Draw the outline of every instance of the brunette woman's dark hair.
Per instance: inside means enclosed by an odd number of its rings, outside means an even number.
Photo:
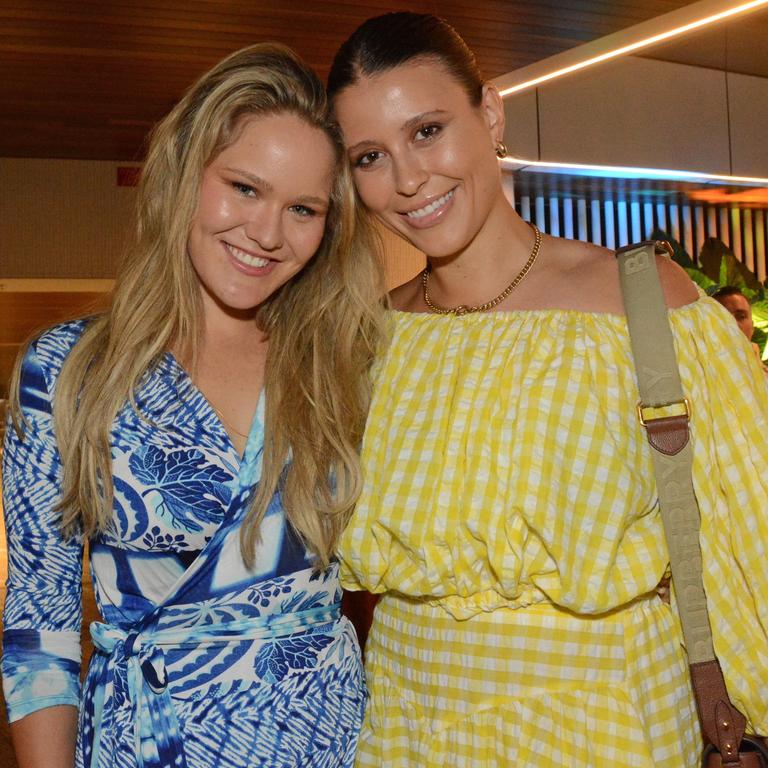
[[[433,60],[442,64],[446,69],[464,88],[472,104],[477,107],[481,102],[484,80],[474,55],[461,37],[447,21],[430,14],[420,14],[409,12],[395,12],[368,19],[342,44],[335,57],[329,74],[327,91],[330,99],[362,77],[383,72],[415,59]]]

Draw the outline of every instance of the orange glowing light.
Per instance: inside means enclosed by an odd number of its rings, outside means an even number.
[[[731,191],[725,188],[712,188],[689,191],[687,196],[693,201],[713,204],[740,205],[750,206],[751,205],[763,207],[768,205],[768,187],[758,188],[760,187],[736,191]]]

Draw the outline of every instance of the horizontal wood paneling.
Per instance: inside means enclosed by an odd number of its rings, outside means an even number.
[[[190,83],[220,58],[239,48],[257,41],[278,40],[296,49],[324,78],[338,46],[363,19],[385,12],[404,9],[441,14],[457,27],[472,47],[486,76],[491,78],[601,36],[687,5],[691,0],[533,0],[485,0],[332,2],[264,0],[260,1],[182,0],[5,0],[0,6],[0,113],[0,157],[55,157],[123,160],[140,159],[147,130],[168,110]]]
[[[30,292],[23,293],[1,292],[0,297],[0,344],[19,344],[35,332],[65,319],[76,317],[96,311],[104,306],[105,300],[104,294],[95,293],[43,292],[36,293]]]

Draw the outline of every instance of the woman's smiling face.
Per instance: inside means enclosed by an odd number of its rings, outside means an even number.
[[[336,96],[334,103],[335,114],[343,133],[357,189],[364,204],[386,226],[432,257],[450,256],[466,248],[484,226],[492,209],[503,199],[494,147],[503,135],[503,107],[497,93],[486,86],[479,106],[472,105],[464,88],[437,59],[421,58],[370,76],[363,76]]]
[[[318,249],[324,234],[335,168],[334,152],[328,136],[290,112],[269,115],[243,117],[236,130],[236,139],[211,161],[203,172],[197,211],[191,225],[187,246],[189,255],[206,295],[224,308],[240,311],[253,310],[305,266]]]

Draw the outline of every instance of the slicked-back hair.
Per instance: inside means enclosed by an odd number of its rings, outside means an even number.
[[[480,105],[484,80],[473,53],[458,33],[448,22],[434,15],[408,12],[395,12],[368,19],[342,44],[335,57],[329,74],[327,89],[331,101],[341,91],[354,84],[362,77],[374,75],[390,70],[402,64],[420,59],[439,62],[464,89],[473,107]]]

